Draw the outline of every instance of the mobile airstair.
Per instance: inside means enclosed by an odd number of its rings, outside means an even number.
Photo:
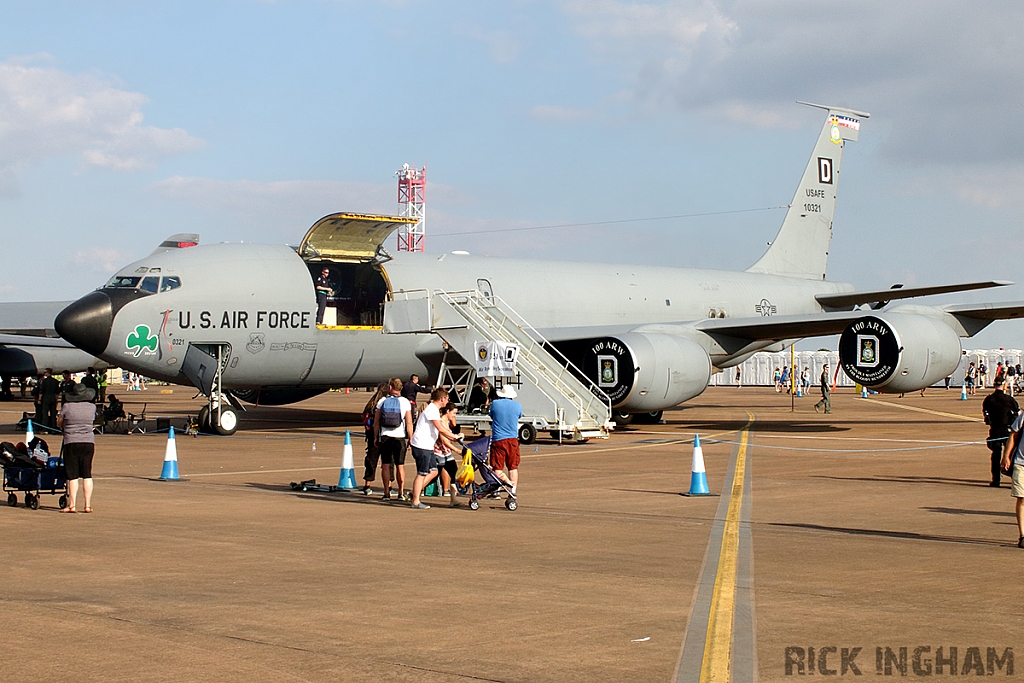
[[[462,358],[462,364],[450,364],[446,355],[442,376],[437,384],[463,386],[467,395],[476,378],[473,362],[480,342],[501,342],[518,345],[515,377],[497,378],[499,384],[515,384],[524,415],[520,430],[520,441],[531,442],[538,431],[548,431],[555,437],[582,440],[590,438],[606,438],[612,428],[610,399],[578,369],[498,296],[473,290],[451,292],[422,290],[397,291],[385,305],[383,332],[392,334],[435,333]],[[471,422],[488,420],[468,415],[464,419]]]

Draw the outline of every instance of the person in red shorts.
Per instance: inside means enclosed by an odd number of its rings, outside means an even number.
[[[515,399],[517,395],[514,388],[510,386],[504,386],[497,390],[495,399],[491,402],[490,409],[492,436],[490,452],[490,463],[495,472],[496,476],[512,488],[512,496],[516,495],[520,457],[518,435],[519,421],[523,415],[522,407]],[[503,471],[508,468],[508,475]]]

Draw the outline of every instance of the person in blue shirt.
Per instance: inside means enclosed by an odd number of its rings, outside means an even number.
[[[518,471],[520,460],[520,453],[518,437],[519,420],[523,415],[522,406],[515,400],[517,393],[512,386],[504,386],[496,391],[496,398],[490,403],[490,411],[492,434],[490,454],[490,462],[496,476],[512,488],[512,495],[515,496],[518,482]],[[507,467],[508,473],[507,477],[504,471]]]

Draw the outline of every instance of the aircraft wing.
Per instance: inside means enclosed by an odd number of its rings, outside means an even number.
[[[68,301],[61,302],[20,302],[0,303],[0,335],[25,335],[35,337],[56,337],[53,322],[57,314],[72,302]]]
[[[960,324],[968,336],[972,336],[996,320],[1024,318],[1024,301],[1012,302],[989,303],[975,304],[952,304],[944,306],[940,309],[953,316]]]
[[[956,284],[906,288],[900,287],[889,289],[836,293],[818,295],[814,298],[823,306],[834,309],[844,309],[863,304],[876,304],[880,306],[893,300],[919,297],[1011,285],[1013,282],[1002,280],[993,280]]]
[[[851,321],[864,317],[867,313],[862,310],[780,316],[764,316],[744,318],[720,318],[703,320],[695,324],[695,328],[714,337],[728,337],[750,341],[779,340],[840,334]]]
[[[51,337],[35,335],[27,335],[0,333],[0,346],[8,346],[50,348],[77,348],[62,338],[58,337]]]

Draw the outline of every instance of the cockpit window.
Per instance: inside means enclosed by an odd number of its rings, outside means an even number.
[[[140,277],[130,276],[114,276],[108,283],[106,286],[112,288],[133,288],[137,287],[141,279]]]
[[[139,288],[142,291],[150,293],[157,293],[160,277],[144,277]]]
[[[181,285],[180,278],[176,276],[164,276],[161,281],[160,292],[163,292],[179,288]]]

